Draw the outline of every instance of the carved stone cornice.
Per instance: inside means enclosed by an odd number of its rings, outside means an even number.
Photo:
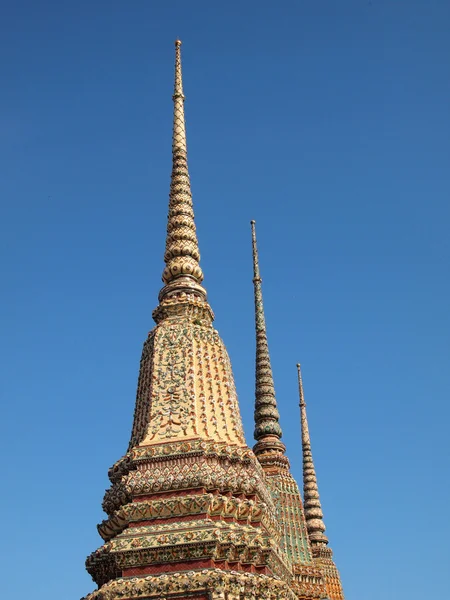
[[[273,510],[273,502],[264,483],[264,476],[261,468],[250,450],[228,449],[218,447],[212,452],[213,445],[209,445],[210,453],[199,447],[197,451],[189,453],[186,441],[186,453],[171,454],[171,445],[146,448],[142,455],[137,448],[137,458],[128,463],[128,472],[115,481],[106,492],[102,506],[106,513],[110,515],[136,497],[163,492],[203,488],[208,491],[218,490],[235,494],[256,495],[269,507]],[[156,456],[150,458],[149,454],[154,448]]]
[[[215,569],[204,569],[200,571],[191,571],[154,576],[138,577],[131,579],[120,579],[110,582],[86,597],[84,600],[115,600],[119,598],[134,600],[149,598],[175,598],[188,593],[206,592],[212,600],[224,600],[226,591],[228,600],[273,600],[298,600],[298,596],[292,591],[287,583],[276,577],[271,577],[260,574],[245,573]]]
[[[152,564],[185,563],[188,561],[209,559],[218,562],[252,564],[256,567],[267,566],[269,570],[288,581],[293,577],[282,553],[278,552],[271,536],[262,527],[202,519],[195,521],[146,525],[125,530],[120,534],[109,541],[89,556],[86,562],[86,567],[96,582],[100,585],[107,582],[111,573]]]
[[[99,533],[106,542],[123,531],[126,527],[131,526],[135,523],[145,521],[177,519],[182,521],[189,517],[201,515],[207,518],[235,519],[241,523],[247,523],[256,526],[262,523],[265,529],[275,536],[279,533],[279,527],[273,515],[266,510],[266,505],[256,500],[210,493],[204,494],[194,494],[134,502],[127,504],[116,511],[98,526]]]
[[[152,313],[153,318],[157,324],[166,319],[182,318],[197,324],[208,325],[214,320],[214,314],[208,302],[198,297],[197,295],[178,290],[170,296],[165,296],[156,309]]]

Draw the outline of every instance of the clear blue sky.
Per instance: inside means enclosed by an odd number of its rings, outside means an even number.
[[[257,222],[269,339],[284,434],[294,474],[301,479],[295,363],[302,362],[314,452],[328,531],[348,600],[417,600],[448,597],[449,483],[449,319],[450,3],[446,0],[331,0],[195,2],[17,0],[3,3],[0,30],[0,157],[2,317],[0,394],[2,401],[2,595],[9,600],[78,598],[95,588],[84,570],[84,557],[101,544],[96,531],[109,466],[124,454],[129,439],[142,341],[153,326],[151,315],[161,284],[170,167],[173,60],[173,40],[182,37],[190,168],[205,282],[218,327],[231,355],[248,442],[252,443],[254,351],[250,218]]]

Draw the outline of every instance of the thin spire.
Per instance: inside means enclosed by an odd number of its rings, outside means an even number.
[[[309,432],[303,388],[301,369],[301,365],[297,363],[301,421],[303,464],[303,493],[304,509],[307,529],[310,540],[312,546],[327,546],[328,540],[324,532],[326,528],[323,519],[323,514],[321,506],[316,474],[312,456],[310,436]]]
[[[187,161],[187,149],[184,108],[184,100],[181,63],[181,40],[175,40],[175,78],[173,99],[174,105],[172,150],[173,164],[171,178],[166,245],[164,259],[166,264],[162,277],[165,286],[160,293],[160,300],[167,295],[174,292],[185,291],[199,293],[204,299],[206,295],[204,288],[200,285],[203,279],[203,274],[199,264],[200,256],[195,224],[191,190]]]
[[[282,433],[279,423],[279,413],[277,407],[266,329],[262,293],[262,280],[260,275],[255,225],[255,221],[251,220],[253,257],[255,317],[256,333],[256,397],[254,417],[255,421],[254,437],[258,442],[255,447],[255,453],[264,446],[264,452],[267,445],[261,442],[275,442],[275,446],[284,452],[284,446],[280,441]]]

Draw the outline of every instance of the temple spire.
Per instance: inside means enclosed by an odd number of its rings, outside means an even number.
[[[279,423],[279,413],[277,407],[266,329],[262,292],[262,280],[260,274],[255,225],[255,221],[251,220],[253,257],[255,317],[256,339],[256,372],[255,411],[254,415],[255,421],[255,427],[254,436],[257,441],[254,450],[257,455],[276,448],[284,454],[285,448],[281,441],[282,433]]]
[[[317,546],[327,546],[328,540],[324,532],[326,528],[323,519],[323,514],[321,506],[316,474],[312,456],[310,436],[309,432],[303,388],[301,369],[301,365],[297,363],[301,421],[303,463],[303,493],[304,509],[308,534],[312,547]]]
[[[202,299],[206,298],[206,292],[201,285],[203,274],[199,264],[200,256],[195,224],[191,190],[187,161],[187,149],[184,108],[184,100],[181,63],[181,40],[175,40],[175,78],[173,100],[174,104],[173,127],[172,156],[173,163],[171,178],[166,244],[164,259],[166,264],[162,277],[165,286],[160,293],[160,300],[169,295],[183,291],[200,295]]]

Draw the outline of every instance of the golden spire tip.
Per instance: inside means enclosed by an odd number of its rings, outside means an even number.
[[[174,92],[173,97],[174,107],[172,147],[172,159],[173,163],[169,199],[169,208],[166,245],[164,257],[165,265],[162,278],[165,285],[160,294],[160,301],[168,294],[172,295],[182,290],[199,295],[205,301],[207,293],[201,285],[203,274],[199,264],[200,256],[194,218],[192,199],[187,161],[187,151],[181,61],[181,41],[177,38],[175,46]]]

